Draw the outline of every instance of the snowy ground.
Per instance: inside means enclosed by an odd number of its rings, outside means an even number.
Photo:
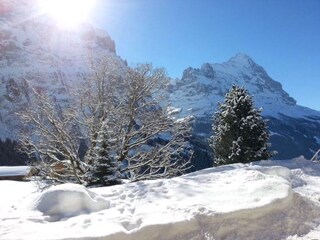
[[[248,165],[237,164],[204,170],[173,179],[140,182],[105,188],[87,189],[81,186],[73,184],[67,184],[54,187],[44,190],[39,190],[38,185],[33,182],[0,181],[0,239],[118,239],[137,239],[141,240],[162,239],[200,240],[227,239],[286,239],[290,240],[305,239],[320,239],[320,165],[300,158],[288,161],[263,161]]]

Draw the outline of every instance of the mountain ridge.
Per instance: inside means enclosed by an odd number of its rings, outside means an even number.
[[[295,99],[289,95],[286,91],[284,91],[281,83],[272,79],[263,67],[254,62],[247,54],[239,53],[227,61],[222,63],[205,63],[199,68],[188,67],[184,71],[181,79],[173,83],[172,87],[175,94],[183,95],[179,90],[186,92],[185,96],[192,95],[192,92],[199,94],[203,94],[215,96],[218,96],[220,102],[233,84],[245,87],[253,96],[257,106],[268,110],[262,114],[272,116],[282,111],[285,115],[294,116],[291,111],[296,110],[289,106],[292,106],[299,108],[299,112],[303,112],[300,116],[308,115],[312,114],[319,115],[319,111],[298,105]],[[275,112],[268,109],[268,105],[274,104],[276,101],[278,106],[279,105]],[[173,105],[178,102],[173,93],[171,100]],[[197,115],[205,115],[203,112]],[[288,106],[290,111],[285,110]],[[276,108],[275,104],[272,108]],[[209,113],[213,111],[205,111]],[[185,111],[185,107],[182,111]]]

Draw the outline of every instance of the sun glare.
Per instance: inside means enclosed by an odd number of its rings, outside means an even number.
[[[93,6],[94,0],[40,0],[41,10],[46,14],[53,18],[60,27],[65,28],[74,28],[81,23],[87,19],[89,12]]]

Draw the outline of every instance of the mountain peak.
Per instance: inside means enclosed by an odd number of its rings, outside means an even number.
[[[266,115],[277,116],[278,112],[284,108],[294,107],[296,102],[288,93],[283,90],[281,83],[278,82],[272,79],[262,67],[256,63],[247,55],[243,53],[238,53],[228,61],[221,64],[217,63],[211,64],[205,63],[199,68],[187,68],[184,72],[181,80],[176,83],[179,98],[172,100],[181,103],[180,97],[184,94],[188,100],[183,103],[184,105],[181,115],[190,113],[188,109],[192,109],[192,113],[201,117],[211,116],[213,107],[211,103],[215,98],[217,102],[222,101],[224,96],[229,90],[233,84],[245,87],[249,92],[251,94],[255,96],[255,102],[257,106],[265,108],[264,112]],[[210,99],[211,102],[207,103],[205,99]],[[192,96],[197,96],[196,100],[190,97]]]
[[[254,65],[255,63],[252,59],[251,57],[244,53],[240,53],[242,52],[238,53],[234,56],[229,59],[228,62],[235,63],[243,64],[247,64]]]

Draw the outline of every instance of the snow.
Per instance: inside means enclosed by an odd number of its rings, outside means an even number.
[[[30,171],[30,167],[28,166],[9,166],[11,167],[4,166],[0,166],[0,176],[27,176]]]
[[[174,82],[175,86],[175,90],[170,96],[170,101],[173,107],[181,109],[177,114],[180,118],[192,114],[198,118],[205,117],[212,117],[213,112],[217,107],[218,102],[223,102],[224,96],[230,89],[233,84],[245,87],[252,96],[256,107],[263,108],[262,114],[267,117],[274,117],[280,120],[283,115],[296,118],[307,118],[310,116],[320,117],[319,111],[313,110],[296,104],[295,100],[288,95],[282,88],[281,84],[271,79],[263,68],[255,63],[250,57],[242,53],[239,53],[226,62],[223,63],[203,64],[201,68],[187,68],[188,74],[178,81]],[[207,70],[208,66],[215,75],[207,75]],[[191,107],[193,112],[188,111]]]
[[[42,190],[33,182],[0,181],[0,190],[3,196],[0,200],[0,239],[95,239],[100,237],[104,239],[237,239],[317,239],[320,235],[320,164],[308,161],[302,158],[292,160],[282,161],[262,161],[251,164],[235,164],[207,169],[172,179],[145,181],[108,187],[87,189],[77,184],[66,184],[55,186]]]
[[[45,215],[52,217],[54,219],[60,219],[79,215],[83,213],[88,213],[100,211],[109,207],[109,202],[105,200],[101,197],[88,190],[83,186],[75,184],[65,184],[61,185],[52,187],[40,195],[38,199],[35,201],[34,208],[35,209],[41,212]]]
[[[175,108],[171,106],[169,106],[168,108],[167,106],[167,111],[168,115],[172,115],[177,114],[181,112],[181,108]]]

